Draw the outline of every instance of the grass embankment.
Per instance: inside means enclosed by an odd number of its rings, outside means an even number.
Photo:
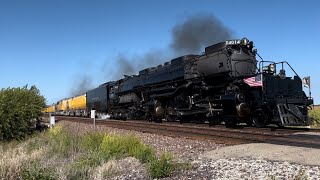
[[[72,134],[62,127],[58,126],[40,134],[40,133],[23,142],[13,142],[0,144],[0,175],[1,179],[86,179],[107,178],[117,173],[110,162],[129,157],[135,157],[146,168],[151,178],[159,178],[169,176],[177,166],[172,160],[172,156],[167,153],[162,153],[158,159],[154,150],[149,146],[142,143],[141,140],[133,135],[124,135],[122,136],[114,134],[96,133],[89,133],[82,135],[78,135]]]
[[[309,117],[311,118],[312,126],[313,127],[319,128],[320,126],[320,108],[314,108],[316,109],[309,110]]]

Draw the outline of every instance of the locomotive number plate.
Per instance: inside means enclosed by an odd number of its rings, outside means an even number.
[[[240,40],[227,40],[226,43],[226,45],[236,45],[240,44]]]

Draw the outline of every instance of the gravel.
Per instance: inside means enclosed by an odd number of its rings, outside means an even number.
[[[182,138],[177,138],[147,133],[125,130],[98,125],[95,130],[109,133],[128,134],[134,134],[140,138],[145,143],[155,148],[156,152],[159,154],[164,151],[172,153],[175,161],[190,164],[191,168],[177,170],[169,177],[163,179],[293,179],[299,177],[299,178],[318,179],[320,178],[320,167],[304,165],[282,161],[273,161],[260,158],[245,157],[233,158],[210,159],[203,156],[208,151],[223,149],[224,145],[214,143],[214,141],[207,141]],[[107,179],[150,179],[147,174],[145,165],[140,163],[139,161],[131,157],[120,160],[115,160],[106,165],[102,165],[105,167],[109,167],[112,162],[114,169],[115,169]],[[93,130],[92,125],[62,121],[58,123],[63,125],[75,133],[84,133]]]
[[[176,176],[168,178],[166,179],[292,179],[297,178],[308,179],[318,179],[320,176],[320,170],[319,166],[305,166],[297,164],[293,164],[286,162],[274,162],[261,159],[255,159],[246,157],[248,158],[235,159],[235,158],[226,159],[212,160],[205,159],[201,160],[193,161],[194,168],[181,174],[177,174]]]
[[[259,159],[263,159],[271,161],[287,162],[295,164],[300,164],[310,166],[320,166],[320,149],[313,148],[299,147],[293,146],[281,145],[262,143],[252,143],[248,144],[244,144],[232,146],[228,146],[217,149],[203,154],[203,157],[209,159],[216,160],[228,158],[240,158],[249,157]]]

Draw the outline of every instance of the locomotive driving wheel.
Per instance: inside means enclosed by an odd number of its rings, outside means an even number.
[[[175,107],[177,107],[177,106],[174,100],[172,99],[166,102],[167,105],[165,106],[164,119],[169,122],[176,121],[177,119],[177,110],[176,112]]]
[[[252,115],[252,121],[255,126],[259,128],[265,127],[266,125],[267,118],[265,114],[262,109],[258,109],[254,111]]]

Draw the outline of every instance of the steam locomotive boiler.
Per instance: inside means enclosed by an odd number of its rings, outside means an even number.
[[[286,62],[275,63],[270,61],[268,66],[263,66],[266,62],[262,60],[259,64],[256,58],[256,51],[253,47],[253,42],[245,38],[241,40],[231,40],[206,47],[204,53],[200,55],[187,55],[176,58],[159,66],[142,70],[136,75],[126,75],[123,79],[106,83],[94,89],[87,92],[87,111],[94,109],[101,113],[109,114],[113,119],[146,119],[154,121],[160,121],[164,119],[168,121],[193,121],[199,123],[207,121],[213,124],[224,122],[228,127],[240,123],[245,123],[259,127],[272,123],[282,126],[293,125],[308,125],[307,107],[313,103],[312,99],[306,96],[302,88],[301,78],[296,74],[293,78],[286,77],[285,69],[281,69],[278,75],[276,71],[276,65],[283,66]]]

